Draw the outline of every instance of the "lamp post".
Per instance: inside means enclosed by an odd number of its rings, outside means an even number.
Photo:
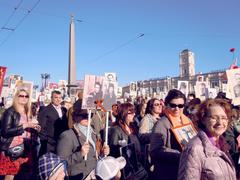
[[[50,79],[50,74],[44,73],[42,75],[41,73],[42,85],[42,90],[46,88],[47,84],[47,80]]]

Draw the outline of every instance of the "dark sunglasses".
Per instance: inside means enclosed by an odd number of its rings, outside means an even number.
[[[29,95],[18,95],[18,97],[25,98],[29,98]]]
[[[153,105],[155,106],[160,106],[161,104],[160,103],[156,103],[156,104]]]
[[[174,108],[178,107],[179,108],[184,108],[184,104],[177,104],[169,103],[169,107]]]

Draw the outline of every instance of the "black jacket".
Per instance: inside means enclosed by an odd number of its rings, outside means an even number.
[[[1,121],[1,135],[0,150],[3,151],[8,149],[12,141],[15,136],[18,136],[24,133],[24,130],[22,125],[19,125],[20,118],[20,114],[11,106],[11,107],[4,111]]]
[[[40,154],[43,154],[47,152],[51,152],[56,153],[56,149],[57,143],[59,137],[62,132],[68,129],[68,122],[66,114],[67,111],[66,108],[61,107],[62,111],[62,118],[60,118],[57,111],[53,106],[54,105],[50,104],[44,108],[39,114],[38,119],[39,122],[41,127],[40,138],[42,142],[42,145]]]

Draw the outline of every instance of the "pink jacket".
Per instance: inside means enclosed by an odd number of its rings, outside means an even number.
[[[236,180],[236,175],[235,168],[229,156],[228,156],[222,151],[213,145],[212,144],[207,136],[204,131],[199,131],[196,137],[190,140],[189,144],[187,146],[184,150],[181,155],[178,174],[178,180]]]

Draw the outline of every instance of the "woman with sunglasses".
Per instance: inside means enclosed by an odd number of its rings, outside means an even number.
[[[134,124],[135,109],[133,104],[129,103],[124,103],[120,105],[118,109],[118,113],[115,126],[112,127],[111,132],[109,138],[109,144],[111,151],[110,150],[110,155],[116,158],[120,156],[120,147],[125,146],[130,143],[134,143],[137,154],[139,155],[141,154],[141,150],[140,143],[138,137],[138,130],[135,123]],[[142,156],[137,156],[140,157]]]
[[[162,112],[163,108],[163,104],[159,99],[155,98],[153,98],[148,101],[145,113],[145,115],[141,121],[140,122],[139,128],[140,140],[142,144],[149,144],[150,142],[150,138],[154,124],[160,119],[160,116]]]
[[[109,136],[110,155],[117,158],[121,156],[125,157],[127,162],[125,167],[123,170],[124,174],[122,179],[147,179],[148,175],[141,162],[143,162],[143,156],[141,150],[141,148],[138,136],[138,129],[136,123],[134,122],[135,110],[134,105],[130,103],[124,103],[119,106],[118,113],[115,126],[112,127]],[[141,171],[141,173],[136,173],[137,170]]]
[[[197,123],[199,130],[198,134],[193,138],[189,142],[185,148],[181,155],[179,168],[178,175],[178,180],[185,180],[192,179],[196,180],[205,179],[217,179],[236,180],[236,174],[235,170],[234,165],[230,156],[229,151],[230,147],[222,135],[226,131],[232,120],[231,115],[231,105],[226,100],[220,99],[209,99],[202,103],[199,108],[197,114]]]
[[[28,152],[24,151],[23,157],[20,157],[16,159],[11,158],[8,152],[9,149],[18,145],[25,144],[24,149],[33,150],[30,146],[31,146],[30,141],[31,143],[32,130],[39,132],[41,128],[36,120],[31,120],[31,102],[29,98],[29,93],[25,89],[21,89],[16,92],[14,97],[12,106],[5,111],[1,120],[1,136],[0,151],[1,149],[0,156],[0,175],[5,176],[5,179],[9,180],[13,179],[17,174],[17,176],[24,175],[24,179],[31,179],[30,176],[33,170],[31,160],[32,162],[32,152]],[[29,167],[27,168],[23,169],[23,167]],[[25,172],[25,169],[28,171],[29,172]]]
[[[165,99],[165,108],[163,113],[163,117],[154,125],[150,145],[150,153],[153,165],[154,165],[153,179],[157,179],[159,176],[162,179],[170,179],[172,180],[177,179],[178,167],[180,155],[182,148],[172,130],[173,128],[185,125],[191,123],[189,119],[183,114],[183,109],[185,105],[186,101],[186,96],[180,91],[175,89],[171,89],[168,93]]]
[[[73,119],[74,123],[73,128],[65,131],[61,134],[58,141],[57,150],[57,154],[68,162],[68,171],[69,179],[72,180],[90,179],[94,177],[93,173],[97,163],[98,156],[104,156],[108,155],[110,150],[108,145],[103,145],[97,142],[101,142],[97,140],[97,135],[90,126],[89,138],[88,142],[86,142],[88,130],[88,111],[83,109],[79,110],[73,111]],[[84,156],[87,156],[87,159],[85,160]]]

